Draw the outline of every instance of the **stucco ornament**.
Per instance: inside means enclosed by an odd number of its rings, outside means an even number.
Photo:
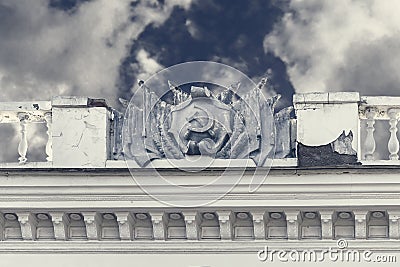
[[[215,202],[231,191],[241,180],[244,174],[252,174],[248,184],[249,192],[254,192],[264,183],[276,154],[282,158],[291,155],[292,148],[290,134],[291,125],[289,109],[283,109],[274,115],[274,106],[280,96],[264,97],[274,91],[267,79],[262,79],[258,85],[242,72],[228,65],[207,61],[195,61],[174,65],[160,71],[132,88],[134,94],[129,101],[123,101],[126,109],[122,127],[117,126],[114,134],[117,138],[115,144],[122,144],[122,148],[115,150],[117,156],[122,155],[136,185],[153,198],[168,205],[193,207],[206,205]],[[176,176],[161,172],[164,169],[175,169],[186,175]],[[195,197],[204,190],[210,193],[205,197]],[[182,195],[191,196],[190,201],[186,200],[182,202]],[[181,177],[194,177],[185,180]],[[173,196],[167,192],[174,192]],[[198,176],[203,177],[197,181]]]
[[[239,87],[239,83],[231,86],[218,93],[214,93],[205,86],[190,86],[190,90],[186,92],[169,80],[168,83],[170,96],[169,101],[157,96],[143,81],[139,82],[142,97],[138,104],[132,102],[128,105],[126,115],[126,126],[124,130],[124,147],[125,157],[133,159],[141,166],[146,166],[151,160],[163,158],[172,159],[182,159],[189,155],[200,155],[218,159],[242,159],[251,158],[258,166],[262,166],[268,157],[273,157],[274,151],[274,121],[273,110],[275,102],[280,97],[264,98],[261,91],[267,80],[263,79],[258,85],[242,96],[237,95],[233,90]]]

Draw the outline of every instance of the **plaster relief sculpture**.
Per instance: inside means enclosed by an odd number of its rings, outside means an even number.
[[[274,117],[273,112],[274,106],[279,96],[267,99],[262,95],[261,90],[267,81],[263,79],[261,83],[242,97],[237,96],[233,89],[240,87],[239,83],[225,89],[216,95],[205,86],[191,86],[190,91],[186,92],[168,80],[171,97],[169,101],[161,99],[142,82],[138,83],[143,94],[141,103],[135,104],[131,102],[127,107],[123,132],[125,158],[133,159],[141,166],[146,166],[151,160],[163,158],[172,159],[183,159],[188,156],[199,155],[222,159],[242,159],[251,158],[258,166],[262,166],[267,158],[274,156],[275,136]]]

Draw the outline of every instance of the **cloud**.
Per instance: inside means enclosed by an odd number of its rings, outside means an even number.
[[[0,102],[11,101],[49,100],[54,95],[80,95],[101,98],[105,98],[113,106],[117,106],[118,90],[116,86],[119,76],[119,69],[122,61],[129,53],[129,48],[149,24],[159,28],[170,15],[175,6],[180,6],[185,9],[190,7],[191,1],[183,0],[168,1],[164,4],[154,1],[130,1],[126,0],[116,1],[105,0],[85,1],[77,4],[71,11],[52,7],[47,0],[1,0],[0,8]],[[17,157],[17,148],[20,137],[18,124],[12,125],[0,125],[0,132],[1,136],[0,147],[6,148],[0,154],[0,162],[5,161],[15,162]],[[44,160],[44,146],[47,139],[44,125],[29,125],[28,134],[29,144],[28,157],[30,161]],[[143,49],[137,56],[140,63],[136,69],[137,73],[151,72],[160,67]]]
[[[137,79],[144,80],[146,80],[151,76],[157,72],[164,68],[164,66],[160,65],[155,58],[152,58],[146,50],[142,48],[142,49],[138,50],[136,54],[136,63],[131,64],[131,68],[132,70],[136,75]]]
[[[264,48],[266,52],[271,52],[282,59],[286,63],[289,77],[295,88],[296,92],[359,91],[364,95],[400,95],[400,73],[398,69],[400,62],[400,32],[399,28],[400,20],[398,13],[400,2],[396,0],[341,0],[335,1],[299,0],[290,2],[287,11],[280,21],[276,24],[273,31],[264,38]]]
[[[116,84],[122,59],[129,53],[129,47],[138,37],[148,25],[159,26],[168,18],[176,5],[189,9],[190,1],[179,0],[171,1],[161,4],[157,1],[139,1],[141,2],[99,0],[82,3],[71,12],[50,7],[47,0],[24,1],[2,0],[0,6],[0,101],[14,101],[45,100],[54,95],[85,95],[94,97],[105,98],[113,105],[117,98]]]
[[[199,40],[203,37],[203,35],[200,31],[197,26],[192,20],[188,19],[187,19],[185,23],[185,27],[186,26],[188,31],[193,38]]]
[[[257,83],[263,77],[267,76],[271,78],[272,85],[275,89],[270,94],[278,93],[282,95],[278,109],[291,105],[294,91],[292,85],[288,82],[285,64],[278,58],[269,53],[265,54],[263,45],[264,37],[273,30],[274,23],[280,19],[284,12],[274,1],[255,0],[251,1],[222,1],[202,0],[193,2],[189,9],[176,8],[167,20],[158,27],[147,27],[138,40],[132,48],[132,56],[126,59],[121,70],[121,84],[120,89],[121,97],[129,99],[131,95],[132,81],[136,81],[137,75],[135,67],[139,64],[137,58],[138,51],[143,50],[160,65],[168,67],[188,61],[202,61],[206,60],[222,63],[234,67],[243,72]],[[237,81],[226,81],[227,85]]]

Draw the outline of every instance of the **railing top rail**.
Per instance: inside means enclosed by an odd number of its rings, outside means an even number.
[[[88,164],[93,167],[104,166],[115,162],[107,162],[110,156],[122,150],[121,140],[122,126],[120,119],[116,120],[113,116],[111,109],[104,100],[85,97],[67,96],[57,96],[48,101],[0,102],[0,123],[15,123],[19,124],[20,140],[18,150],[20,163],[25,163],[29,142],[28,137],[29,123],[44,123],[47,128],[46,134],[47,138],[46,149],[47,161],[52,162],[57,166],[84,166]],[[334,151],[351,157],[352,162],[363,160],[374,160],[374,152],[377,160],[382,158],[380,153],[387,153],[386,147],[384,152],[380,150],[375,153],[376,146],[381,146],[380,142],[375,142],[375,122],[379,120],[387,120],[390,138],[387,145],[391,163],[399,159],[399,140],[397,140],[397,126],[400,119],[400,96],[361,96],[356,92],[334,92],[332,93],[317,93],[297,94],[293,96],[293,104],[297,115],[295,124],[289,124],[285,140],[295,140],[299,143],[312,149],[318,149],[334,142],[341,144],[335,148],[343,152]],[[291,152],[290,156],[296,157],[287,166],[306,166],[308,160]],[[361,136],[361,128],[367,133],[365,138]],[[325,159],[314,164],[327,164]],[[289,145],[290,149],[296,150],[296,145]],[[53,159],[53,148],[57,156]],[[56,143],[53,147],[53,136]],[[377,130],[383,131],[379,126]],[[86,154],[90,155],[89,159]]]
[[[392,96],[364,96],[362,97],[361,98],[361,105],[366,106],[400,106],[400,97]]]
[[[294,105],[299,104],[329,104],[358,103],[360,100],[360,96],[358,92],[334,92],[328,93],[316,92],[318,93],[313,93],[297,94],[293,95],[293,103]]]
[[[0,102],[0,112],[7,111],[20,112],[39,111],[50,111],[52,107],[51,101],[31,101],[29,102]]]
[[[43,122],[45,117],[46,113],[51,113],[52,107],[51,101],[33,101],[31,102],[0,102],[0,123],[12,123],[19,122],[23,119],[30,122]]]

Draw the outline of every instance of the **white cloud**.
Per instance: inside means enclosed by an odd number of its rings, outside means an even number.
[[[138,72],[137,79],[146,80],[151,76],[157,72],[164,68],[164,66],[160,65],[156,60],[156,59],[150,57],[149,53],[144,49],[141,49],[137,51],[136,58],[137,63],[131,65],[131,67],[137,74]]]
[[[201,32],[198,28],[197,26],[192,20],[188,19],[187,19],[185,23],[185,25],[189,33],[194,39],[201,40],[203,36]]]
[[[23,0],[19,1],[5,0],[0,3],[0,101],[15,101],[44,100],[48,99],[53,95],[65,94],[72,95],[85,95],[107,99],[113,104],[117,97],[116,84],[120,64],[122,59],[127,55],[130,45],[149,24],[159,26],[169,17],[176,4],[188,9],[191,1],[167,1],[163,6],[156,1],[141,1],[131,9],[129,0],[119,1],[100,0],[83,3],[74,13],[68,13],[61,10],[49,8],[47,0]]]
[[[297,92],[326,91],[359,91],[365,95],[400,95],[400,72],[398,68],[400,64],[400,17],[397,12],[400,8],[400,1],[394,0],[343,0],[331,1],[309,0],[291,0],[289,9],[270,35],[266,36],[264,43],[264,47],[267,52],[272,52],[281,58],[286,64],[290,78]]]
[[[117,93],[116,82],[121,61],[129,51],[129,47],[138,37],[148,25],[160,26],[170,15],[174,7],[178,5],[186,9],[190,7],[191,1],[185,0],[166,1],[162,6],[158,1],[141,1],[130,7],[131,0],[99,0],[83,3],[74,12],[70,13],[48,7],[48,0],[1,0],[0,5],[0,102],[11,101],[49,100],[51,96],[60,95],[82,95],[107,99],[111,105],[116,106]],[[19,141],[19,125],[0,125],[0,132],[1,136],[0,147],[8,147],[0,155],[0,161],[12,161],[16,160],[17,145]],[[38,127],[34,125],[29,128],[28,135],[30,149],[28,153],[29,161],[44,158],[43,147],[46,141],[43,127]],[[161,67],[143,51],[136,56],[140,63],[137,70],[138,74],[145,72],[149,73]]]

